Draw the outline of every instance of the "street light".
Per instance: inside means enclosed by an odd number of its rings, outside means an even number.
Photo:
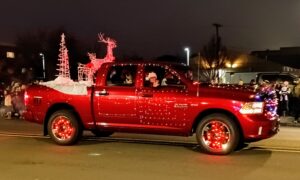
[[[185,52],[186,50],[187,58],[187,66],[189,66],[190,56],[190,49],[186,47],[184,50]]]
[[[43,75],[43,79],[47,78],[46,77],[45,72],[45,57],[43,53],[38,54],[42,57],[42,61]]]

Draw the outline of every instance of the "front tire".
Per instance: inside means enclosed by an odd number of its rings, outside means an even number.
[[[65,110],[60,110],[52,114],[48,122],[47,128],[50,136],[57,144],[62,145],[70,145],[74,144],[79,140],[82,135],[83,131],[80,122],[79,124],[79,120],[71,111]]]
[[[235,150],[238,145],[240,138],[240,134],[238,128],[236,124],[232,119],[227,116],[223,114],[216,113],[207,116],[202,119],[199,123],[196,130],[196,137],[201,150],[206,153],[219,155],[223,155],[228,154]]]

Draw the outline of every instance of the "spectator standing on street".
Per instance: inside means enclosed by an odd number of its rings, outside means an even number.
[[[258,85],[256,83],[255,79],[251,79],[250,84],[249,82],[250,87],[254,89],[255,91],[258,87]]]
[[[297,84],[294,88],[295,104],[295,118],[294,116],[295,120],[295,123],[299,122],[300,106],[300,79]]]
[[[14,111],[14,116],[19,117],[20,117],[25,109],[24,100],[24,96],[25,88],[27,88],[23,85],[19,83],[15,83],[13,90],[14,88],[14,90],[12,98],[12,103]]]
[[[12,114],[13,110],[12,101],[12,97],[9,91],[9,89],[6,89],[4,92],[4,108],[5,110],[4,115],[7,119],[11,119]]]
[[[282,115],[285,116],[286,116],[286,115],[289,111],[289,95],[291,91],[290,90],[288,81],[284,81],[282,86],[279,92],[280,98],[279,97],[281,109],[282,111]]]
[[[278,99],[280,96],[280,94],[279,93],[282,87],[281,83],[282,85],[282,83],[278,81],[276,81],[274,85],[274,86],[276,93]]]
[[[244,84],[244,82],[241,78],[238,83],[239,86],[243,86]]]

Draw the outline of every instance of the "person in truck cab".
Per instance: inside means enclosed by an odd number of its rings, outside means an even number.
[[[147,77],[147,79],[148,79],[150,83],[149,86],[152,87],[158,87],[160,84],[158,78],[157,80],[157,76],[156,73],[152,71],[151,73],[150,71]]]
[[[174,78],[172,74],[170,73],[166,73],[163,79],[162,78],[161,86],[168,86],[169,83],[174,81]]]
[[[123,73],[125,74],[121,76],[124,78],[124,84],[130,85],[133,84],[133,79],[131,73],[127,70]]]

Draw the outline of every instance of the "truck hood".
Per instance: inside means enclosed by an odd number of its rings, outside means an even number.
[[[246,86],[225,85],[215,85],[203,84],[199,84],[199,96],[202,97],[210,97],[226,99],[230,99],[240,101],[249,101],[254,98],[257,93],[254,89],[251,88]]]

